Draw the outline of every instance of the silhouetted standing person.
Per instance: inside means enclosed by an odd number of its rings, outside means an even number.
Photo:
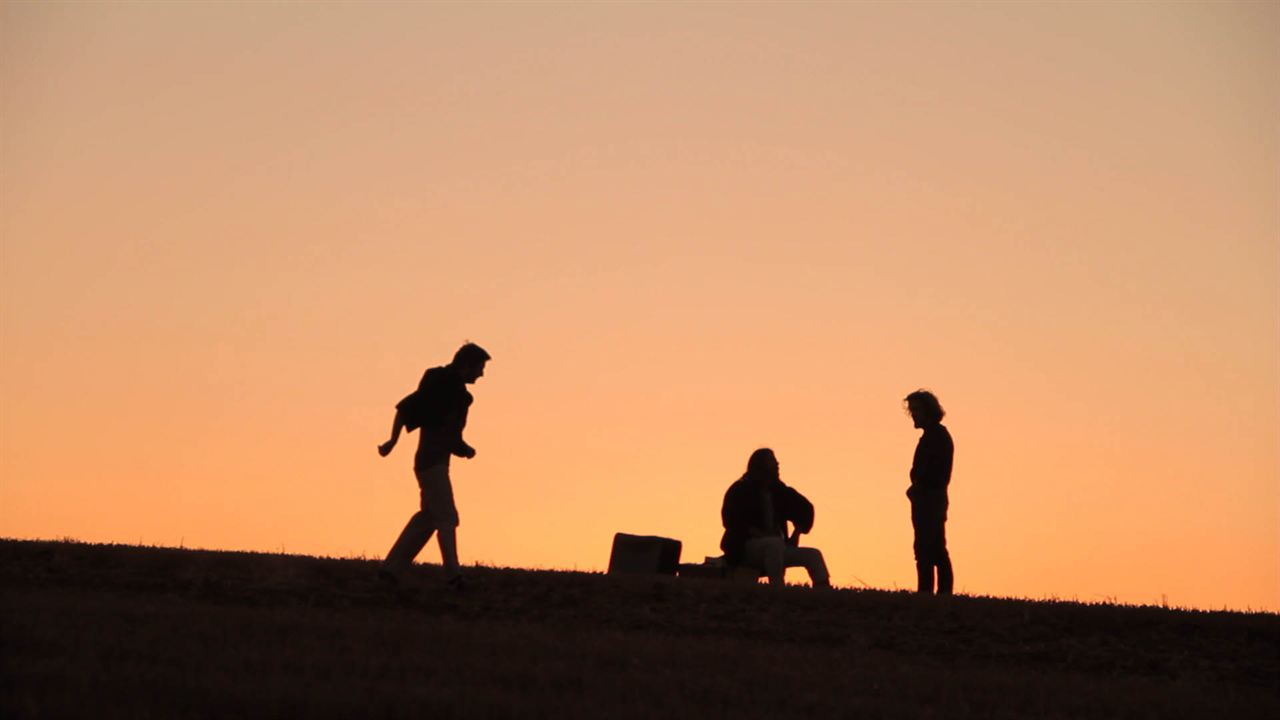
[[[814,587],[830,587],[829,574],[822,554],[817,548],[799,548],[799,536],[812,528],[814,516],[813,505],[799,493],[781,482],[778,462],[772,450],[761,447],[750,456],[746,473],[727,490],[722,507],[722,520],[725,530],[721,543],[727,564],[732,568],[745,566],[767,575],[771,585],[783,586],[785,568],[801,566],[806,568]],[[794,534],[788,538],[786,528],[788,520],[795,524]]]
[[[934,590],[934,575],[936,570],[938,595],[952,594],[954,583],[953,570],[946,545],[945,526],[949,502],[947,491],[953,467],[954,446],[949,431],[940,423],[946,414],[935,395],[925,390],[917,390],[904,399],[915,427],[923,430],[915,451],[910,474],[911,484],[906,494],[910,500],[919,593],[932,594]]]
[[[465,386],[474,383],[482,376],[490,355],[478,345],[467,343],[456,352],[450,365],[428,369],[424,374],[417,390],[398,404],[390,439],[377,448],[381,456],[386,457],[395,446],[402,429],[413,430],[420,426],[419,442],[414,461],[414,471],[420,490],[420,509],[411,517],[388,554],[379,573],[384,580],[394,581],[407,568],[433,535],[437,534],[443,565],[449,586],[455,589],[463,588],[456,543],[456,528],[460,524],[449,473],[451,455],[470,459],[477,453],[462,437],[473,398]]]

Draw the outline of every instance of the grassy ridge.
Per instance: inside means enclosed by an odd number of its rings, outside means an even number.
[[[732,586],[721,582],[479,568],[472,572],[480,587],[459,596],[439,586],[438,568],[427,566],[400,592],[378,586],[371,561],[0,540],[0,716],[7,717],[330,717],[861,717],[1280,717],[1280,616],[969,598],[933,599],[888,592]]]

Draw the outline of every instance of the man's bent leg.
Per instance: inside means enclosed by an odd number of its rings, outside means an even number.
[[[781,537],[752,538],[747,541],[745,549],[745,560],[746,564],[762,569],[769,579],[771,585],[780,586],[784,585],[785,559],[785,543]]]
[[[813,587],[830,587],[829,575],[824,558],[820,550],[813,548],[785,547],[785,567],[804,567],[808,573]]]
[[[419,511],[412,516],[393,545],[383,563],[383,569],[395,575],[399,574],[407,568],[430,539],[434,530],[429,519],[424,512]]]

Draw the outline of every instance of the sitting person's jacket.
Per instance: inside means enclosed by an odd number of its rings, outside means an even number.
[[[791,522],[800,533],[811,531],[814,521],[814,507],[802,494],[778,480],[770,482],[766,493],[762,492],[757,484],[745,477],[732,484],[725,495],[722,507],[722,522],[725,529],[720,545],[728,565],[735,566],[742,562],[747,541],[756,536],[775,536],[785,539],[787,522]]]

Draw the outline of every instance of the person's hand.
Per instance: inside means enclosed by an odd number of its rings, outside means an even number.
[[[392,451],[396,444],[396,440],[390,440],[378,446],[378,451],[380,456],[385,457]]]
[[[476,457],[476,450],[472,447],[468,445],[464,445],[460,450],[459,456],[465,459],[470,459]]]

